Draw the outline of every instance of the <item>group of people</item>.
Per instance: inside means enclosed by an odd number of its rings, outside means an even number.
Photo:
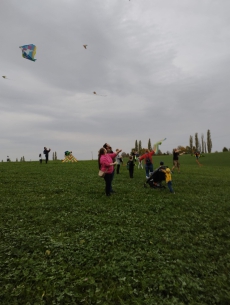
[[[43,152],[43,153],[45,156],[45,160],[46,164],[47,164],[49,157],[49,152],[51,151],[50,147],[48,150],[45,146]],[[41,165],[42,163],[42,155],[40,152],[39,157],[39,161]]]
[[[117,165],[117,173],[119,174],[120,165],[123,161],[119,154],[122,150],[117,148],[115,154],[111,147],[108,143],[105,143],[99,151],[98,156],[98,162],[99,170],[104,171],[105,189],[106,196],[110,196],[114,191],[112,187],[112,183],[114,175],[115,169],[114,165]],[[127,163],[127,169],[129,170],[129,174],[130,178],[133,178],[134,169],[135,165],[135,161],[138,160],[138,166],[144,159],[145,167],[146,179],[149,179],[150,175],[153,173],[154,169],[153,162],[152,158],[155,153],[155,149],[151,150],[148,149],[143,155],[136,158],[136,153],[132,152]],[[168,186],[170,193],[174,193],[172,186],[172,179],[171,174],[176,167],[179,173],[180,170],[179,156],[185,153],[177,149],[173,149],[173,164],[172,171],[168,168],[162,170],[165,174],[165,179]]]

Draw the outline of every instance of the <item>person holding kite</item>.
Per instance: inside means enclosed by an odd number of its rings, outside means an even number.
[[[151,152],[148,148],[146,151],[142,156],[138,158],[138,161],[141,162],[144,158],[145,162],[146,178],[148,179],[151,172],[153,172],[154,169],[153,164],[152,157],[154,154],[158,154],[159,148],[159,147],[162,143],[162,142],[166,140],[166,138],[163,139],[155,143],[153,147],[153,149]]]
[[[171,172],[173,173],[174,168],[176,167],[178,171],[178,173],[180,173],[180,169],[179,156],[183,155],[186,152],[182,152],[181,154],[181,150],[174,148],[173,151],[173,166]]]
[[[200,154],[197,150],[194,154],[196,159],[196,163],[200,166],[201,166],[203,165],[199,162]]]
[[[143,159],[145,160],[145,164],[146,178],[150,178],[149,177],[150,172],[153,172],[154,169],[153,164],[152,156],[155,154],[155,150],[150,151],[148,148],[145,153],[146,154],[144,154],[138,158],[138,159],[140,163]]]
[[[51,151],[50,147],[48,150],[45,146],[44,149],[43,153],[45,154],[46,160],[46,164],[47,164],[49,156],[49,152]]]
[[[108,153],[106,148],[103,147],[99,149],[98,156],[98,162],[99,170],[103,171],[105,173],[104,177],[105,183],[105,188],[106,196],[111,196],[111,186],[114,170],[114,165],[117,163],[112,160],[123,150],[119,149],[118,149],[116,153]]]

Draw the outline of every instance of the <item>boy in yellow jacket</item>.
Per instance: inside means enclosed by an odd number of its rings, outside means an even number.
[[[172,187],[172,183],[171,172],[170,168],[166,168],[164,171],[164,169],[160,170],[165,173],[165,178],[166,184],[167,184],[170,191],[170,192],[175,194],[175,193]]]

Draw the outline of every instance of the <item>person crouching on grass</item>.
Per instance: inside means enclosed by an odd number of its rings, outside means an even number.
[[[107,153],[107,151],[104,147],[100,149],[98,155],[98,162],[99,170],[105,172],[104,181],[105,179],[105,188],[106,196],[111,196],[111,186],[113,175],[114,169],[114,165],[117,163],[112,160],[123,150],[119,149],[118,149],[116,153]]]
[[[165,170],[163,169],[160,170],[165,173],[165,179],[166,183],[168,186],[170,192],[175,194],[175,193],[172,187],[172,181],[171,172],[170,168],[166,168]]]

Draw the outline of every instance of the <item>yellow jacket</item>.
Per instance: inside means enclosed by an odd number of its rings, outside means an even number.
[[[169,181],[172,181],[171,172],[172,171],[168,168],[165,169],[167,170],[162,170],[165,174],[165,180],[167,184]]]

